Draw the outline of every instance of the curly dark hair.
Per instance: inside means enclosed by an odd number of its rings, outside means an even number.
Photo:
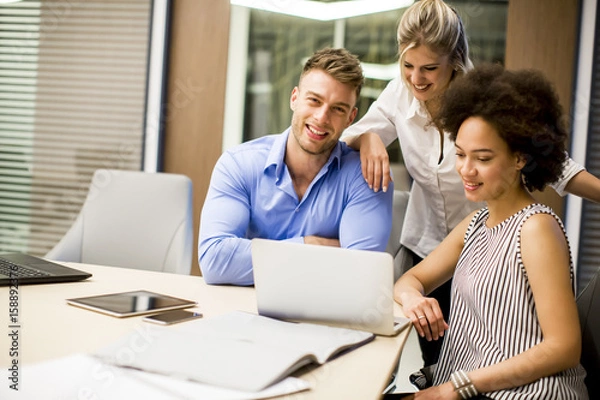
[[[436,117],[436,122],[440,128],[450,133],[451,138],[454,142],[461,124],[470,117],[480,117],[493,126],[512,152],[523,155],[527,161],[522,171],[523,181],[528,190],[543,190],[546,185],[557,181],[563,171],[563,164],[566,160],[565,145],[567,134],[558,97],[552,85],[539,71],[533,70],[508,71],[499,65],[486,64],[478,67],[453,82],[445,93],[440,110]]]

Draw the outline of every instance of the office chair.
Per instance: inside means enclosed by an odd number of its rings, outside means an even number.
[[[577,298],[577,304],[579,315],[582,334],[582,351],[581,362],[587,373],[585,380],[586,385],[588,389],[590,399],[600,399],[600,285],[598,276],[600,275],[600,267],[596,272],[593,277]]]
[[[400,243],[400,238],[404,221],[406,209],[409,198],[409,191],[395,190],[393,195],[392,228],[389,240],[385,251],[389,253],[394,257],[394,282],[407,270],[412,266],[412,257],[410,257],[406,250]]]
[[[46,258],[53,260],[105,265],[183,274],[189,274],[191,270],[193,239],[192,184],[188,177],[176,174],[101,169],[94,173],[85,202],[78,216],[69,230],[56,246],[46,254]]]

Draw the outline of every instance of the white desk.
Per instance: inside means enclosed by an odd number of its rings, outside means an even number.
[[[246,287],[218,286],[206,285],[201,277],[179,275],[91,265],[66,263],[76,268],[90,272],[94,275],[87,281],[72,283],[29,285],[19,287],[20,366],[82,352],[92,352],[132,331],[136,326],[147,323],[141,321],[141,317],[119,319],[67,305],[64,299],[106,293],[144,289],[198,301],[198,308],[206,318],[235,310],[239,310],[256,313],[255,289]],[[372,342],[300,376],[314,385],[315,389],[284,397],[298,399],[357,399],[366,400],[379,398],[398,362],[399,356],[408,335],[409,328],[396,337],[378,337]],[[4,371],[1,375],[0,384],[7,385],[7,368],[12,360],[9,356],[10,338],[7,333],[9,329],[9,287],[0,287],[0,323],[2,327],[0,338],[0,368]],[[396,310],[401,316],[399,306]]]

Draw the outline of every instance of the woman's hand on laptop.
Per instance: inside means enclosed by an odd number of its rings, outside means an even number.
[[[330,238],[326,238],[312,235],[310,236],[305,236],[304,239],[304,243],[307,244],[311,244],[328,246],[335,247],[340,247],[340,244],[339,239]]]

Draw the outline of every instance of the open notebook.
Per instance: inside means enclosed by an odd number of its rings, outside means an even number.
[[[409,325],[409,319],[393,316],[393,260],[390,254],[382,252],[356,250],[253,238],[251,248],[258,310],[259,314],[281,319],[322,323],[391,336],[396,334]]]

